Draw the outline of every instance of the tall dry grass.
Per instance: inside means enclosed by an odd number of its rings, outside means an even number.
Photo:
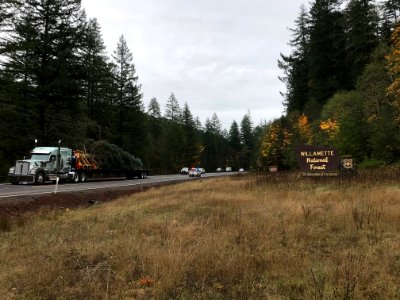
[[[27,218],[0,233],[0,298],[9,299],[231,299],[400,299],[400,184],[393,180],[380,183],[362,177],[348,181],[339,179],[300,179],[292,174],[278,174],[273,176],[245,176],[196,181],[155,189],[110,203],[98,205],[85,210],[67,211],[42,211],[38,216]]]

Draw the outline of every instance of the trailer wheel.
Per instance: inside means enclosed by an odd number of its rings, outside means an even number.
[[[40,185],[44,183],[45,179],[45,178],[42,172],[40,172],[36,174],[35,179],[35,184],[36,184]]]
[[[86,174],[84,173],[80,173],[79,176],[79,182],[85,182],[86,180]]]

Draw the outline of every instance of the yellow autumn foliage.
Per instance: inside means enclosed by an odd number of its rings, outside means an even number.
[[[269,127],[269,129],[263,139],[260,151],[261,157],[265,158],[268,163],[276,163],[284,149],[291,145],[292,141],[293,134],[286,128],[282,128],[278,123],[272,123]]]
[[[337,134],[339,131],[339,123],[335,120],[333,120],[329,118],[330,119],[324,120],[326,121],[321,121],[319,127],[323,132],[327,133],[330,139],[334,139]]]
[[[299,116],[298,121],[298,126],[300,135],[308,142],[306,143],[310,143],[312,139],[312,133],[311,128],[308,119],[309,118],[305,115],[303,114]]]
[[[393,81],[388,87],[387,90],[388,95],[390,95],[394,97],[392,104],[397,111],[398,112],[396,120],[398,122],[400,122],[400,25],[395,27],[395,28],[392,34],[391,38],[393,45],[393,49],[391,53],[385,56],[388,63],[388,69],[390,74],[392,75]]]
[[[264,138],[261,149],[261,156],[264,157],[268,157],[271,152],[273,152],[273,146],[277,144],[278,138],[278,134],[280,129],[279,125],[275,124],[271,124],[268,132]]]

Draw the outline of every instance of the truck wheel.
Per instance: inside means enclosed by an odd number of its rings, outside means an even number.
[[[45,182],[45,178],[43,174],[43,173],[40,172],[36,174],[35,180],[35,184],[41,185],[42,184]]]
[[[79,181],[79,175],[80,174],[76,173],[73,175],[72,182],[74,183],[78,183]]]
[[[85,173],[80,173],[79,176],[79,182],[85,182],[86,181],[86,177]]]

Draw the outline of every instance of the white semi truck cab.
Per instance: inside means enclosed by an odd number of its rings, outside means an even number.
[[[9,180],[12,184],[17,184],[21,182],[26,183],[42,184],[46,181],[54,181],[58,178],[67,180],[72,176],[71,169],[72,171],[71,161],[73,152],[71,148],[51,147],[36,147],[31,151],[29,159],[17,160],[15,166],[10,168],[8,176]]]

